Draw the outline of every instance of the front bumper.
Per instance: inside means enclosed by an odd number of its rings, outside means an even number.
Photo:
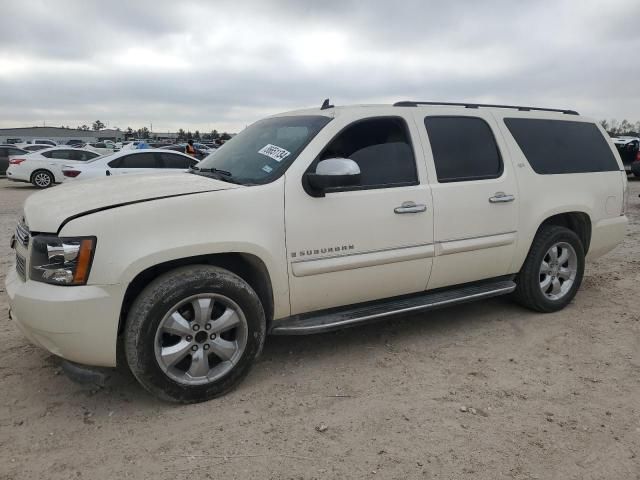
[[[11,318],[22,332],[30,341],[56,355],[71,361],[88,365],[111,367],[116,366],[116,345],[121,303],[124,293],[120,285],[57,286],[28,280],[24,281],[20,279],[14,267],[8,272],[5,282],[6,290],[9,300]]]

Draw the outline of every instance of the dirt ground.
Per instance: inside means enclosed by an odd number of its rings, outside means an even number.
[[[61,372],[56,358],[28,343],[10,322],[4,285],[0,283],[0,479],[136,478],[173,479],[225,478],[324,479],[342,478],[445,479],[640,479],[640,181],[631,181],[627,214],[631,221],[624,244],[606,256],[588,264],[584,283],[574,302],[562,312],[546,315],[531,313],[503,298],[398,319],[361,328],[317,336],[268,338],[262,358],[242,385],[226,397],[199,405],[173,406],[154,400],[127,373],[115,372],[104,389],[74,384]],[[0,280],[13,261],[8,242],[24,199],[35,190],[0,179]]]

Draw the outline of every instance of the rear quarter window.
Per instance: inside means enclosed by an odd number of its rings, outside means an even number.
[[[534,119],[516,118],[504,118],[505,124],[535,172],[539,174],[559,174],[616,171],[620,168],[607,142],[594,123],[559,120]]]

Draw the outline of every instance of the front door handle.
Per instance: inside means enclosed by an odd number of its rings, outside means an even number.
[[[403,202],[401,206],[395,208],[394,211],[396,214],[417,213],[426,211],[426,205],[422,204],[417,204],[412,201],[406,201],[408,202]]]
[[[510,194],[506,194],[503,192],[495,192],[497,193],[493,196],[489,198],[489,202],[492,203],[504,203],[511,202],[515,200],[515,196]]]

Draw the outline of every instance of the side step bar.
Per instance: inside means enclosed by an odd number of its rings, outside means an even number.
[[[343,308],[327,310],[292,316],[275,322],[270,332],[274,335],[302,335],[332,331],[361,324],[374,322],[389,316],[423,311],[476,300],[507,294],[515,290],[516,285],[511,278],[503,277],[490,281],[407,296],[397,297],[381,301],[368,302]]]

